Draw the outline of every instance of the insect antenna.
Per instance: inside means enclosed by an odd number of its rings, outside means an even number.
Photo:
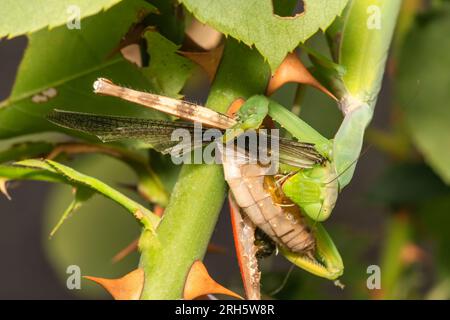
[[[273,296],[277,294],[285,287],[290,276],[294,269],[294,265],[292,263],[291,265],[281,284],[279,287],[269,293],[270,296]]]
[[[353,166],[369,151],[372,146],[372,144],[370,144],[365,147],[365,148],[356,159],[351,162],[342,172],[330,181],[325,183],[325,185],[329,184],[337,180],[338,179]]]
[[[368,144],[358,157],[347,166],[347,168],[345,168],[343,172],[342,172],[330,181],[325,183],[325,185],[332,183],[338,179],[347,171],[354,165],[359,161],[359,159],[365,155],[370,149],[372,146],[372,144]],[[323,204],[323,200],[321,206],[319,213],[318,213],[314,223],[313,226],[315,226],[319,219],[322,212]]]
[[[319,219],[322,212],[323,206],[323,201],[322,201],[320,209],[315,220],[314,221],[313,226],[314,228],[317,224]]]
[[[278,188],[282,188],[281,187],[286,180],[290,177],[298,173],[298,171],[294,171],[285,175],[281,175],[279,174],[275,176],[275,182]]]

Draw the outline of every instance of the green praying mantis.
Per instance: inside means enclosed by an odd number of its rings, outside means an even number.
[[[255,167],[234,166],[230,161],[224,163],[225,176],[236,201],[253,223],[273,239],[287,259],[308,272],[333,281],[342,275],[344,268],[342,259],[333,241],[321,223],[329,217],[335,205],[339,192],[348,182],[352,174],[351,166],[356,163],[354,158],[355,150],[361,150],[360,139],[345,139],[347,134],[362,135],[365,127],[361,122],[361,116],[354,119],[346,118],[338,133],[339,141],[343,139],[355,143],[336,146],[337,141],[328,140],[290,111],[276,102],[262,95],[252,96],[245,102],[233,117],[218,113],[207,108],[183,101],[125,88],[114,84],[109,80],[100,78],[94,84],[94,93],[118,97],[189,121],[228,131],[222,137],[221,143],[226,143],[237,137],[240,133],[260,129],[265,118],[269,117],[293,136],[296,140],[280,138],[280,163],[276,177],[272,173],[272,190],[267,189],[266,176],[258,163]],[[145,141],[153,148],[166,153],[174,147],[168,140],[172,131],[180,127],[193,131],[193,126],[183,122],[142,119],[88,114],[56,110],[47,116],[50,121],[60,126],[93,134],[105,142],[127,139],[136,139]],[[281,196],[282,203],[277,203],[275,193]],[[363,115],[363,119],[370,119],[370,115]],[[346,174],[345,180],[340,179]]]

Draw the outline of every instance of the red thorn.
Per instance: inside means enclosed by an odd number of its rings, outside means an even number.
[[[83,277],[87,279],[96,282],[102,286],[112,295],[115,300],[139,300],[143,288],[144,282],[144,273],[143,269],[139,268],[127,274],[123,277],[118,279],[109,279],[96,277],[86,276]]]
[[[233,117],[240,108],[245,102],[246,101],[242,98],[237,98],[239,99],[234,100],[229,107],[227,111],[227,115]]]
[[[0,179],[0,193],[1,193],[9,200],[11,200],[11,197],[9,193],[8,194],[7,183],[8,181],[4,179]]]
[[[213,81],[220,63],[223,52],[224,46],[222,45],[206,52],[191,52],[179,51],[179,55],[180,54],[189,59],[198,65],[204,70],[210,81]]]
[[[192,264],[185,283],[183,297],[186,300],[191,300],[203,296],[210,294],[221,294],[228,295],[234,297],[238,299],[243,299],[241,296],[226,288],[216,282],[212,279],[203,263],[199,259]]]
[[[306,84],[316,88],[329,96],[333,99],[337,101],[338,99],[327,89],[318,82],[312,75],[304,65],[295,53],[289,53],[286,57],[282,63],[275,72],[275,73],[270,80],[266,91],[267,95],[271,95],[282,86],[287,83],[292,82]]]

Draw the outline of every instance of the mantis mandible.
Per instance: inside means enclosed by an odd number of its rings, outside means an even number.
[[[316,275],[329,279],[337,279],[343,272],[343,262],[331,238],[319,222],[328,218],[335,205],[339,189],[338,173],[334,165],[333,142],[321,136],[318,132],[282,106],[264,96],[251,96],[238,111],[234,118],[218,113],[204,107],[173,99],[120,87],[105,79],[98,79],[94,85],[94,91],[99,94],[114,96],[194,122],[198,122],[221,129],[232,129],[231,133],[223,136],[224,143],[236,136],[233,132],[245,132],[251,129],[259,129],[267,115],[280,125],[301,142],[282,140],[280,154],[284,156],[288,165],[280,164],[279,171],[283,177],[275,182],[280,184],[284,199],[288,202],[288,207],[298,206],[300,213],[296,213],[293,220],[284,207],[269,203],[269,209],[276,211],[277,223],[271,225],[266,210],[259,213],[263,220],[253,222],[276,241],[284,255],[296,265]],[[51,121],[61,126],[94,134],[104,141],[111,141],[130,138],[146,140],[157,149],[161,147],[162,136],[169,137],[171,131],[180,126],[189,127],[185,124],[178,124],[174,122],[118,117],[93,115],[62,111],[55,111],[48,116]],[[291,232],[304,237],[304,241],[291,243],[286,238],[286,234]],[[228,180],[232,191],[236,191],[236,186]],[[287,220],[291,220],[291,227],[287,226]],[[225,175],[227,176],[227,168],[224,164]],[[267,225],[272,226],[272,235]],[[240,193],[234,192],[235,198]],[[252,216],[247,209],[247,215]],[[254,202],[260,205],[259,200]],[[284,230],[279,226],[284,225]]]

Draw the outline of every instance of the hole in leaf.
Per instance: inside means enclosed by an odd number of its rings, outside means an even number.
[[[272,0],[273,12],[274,15],[284,18],[291,18],[296,17],[304,12],[304,2],[301,0]]]

